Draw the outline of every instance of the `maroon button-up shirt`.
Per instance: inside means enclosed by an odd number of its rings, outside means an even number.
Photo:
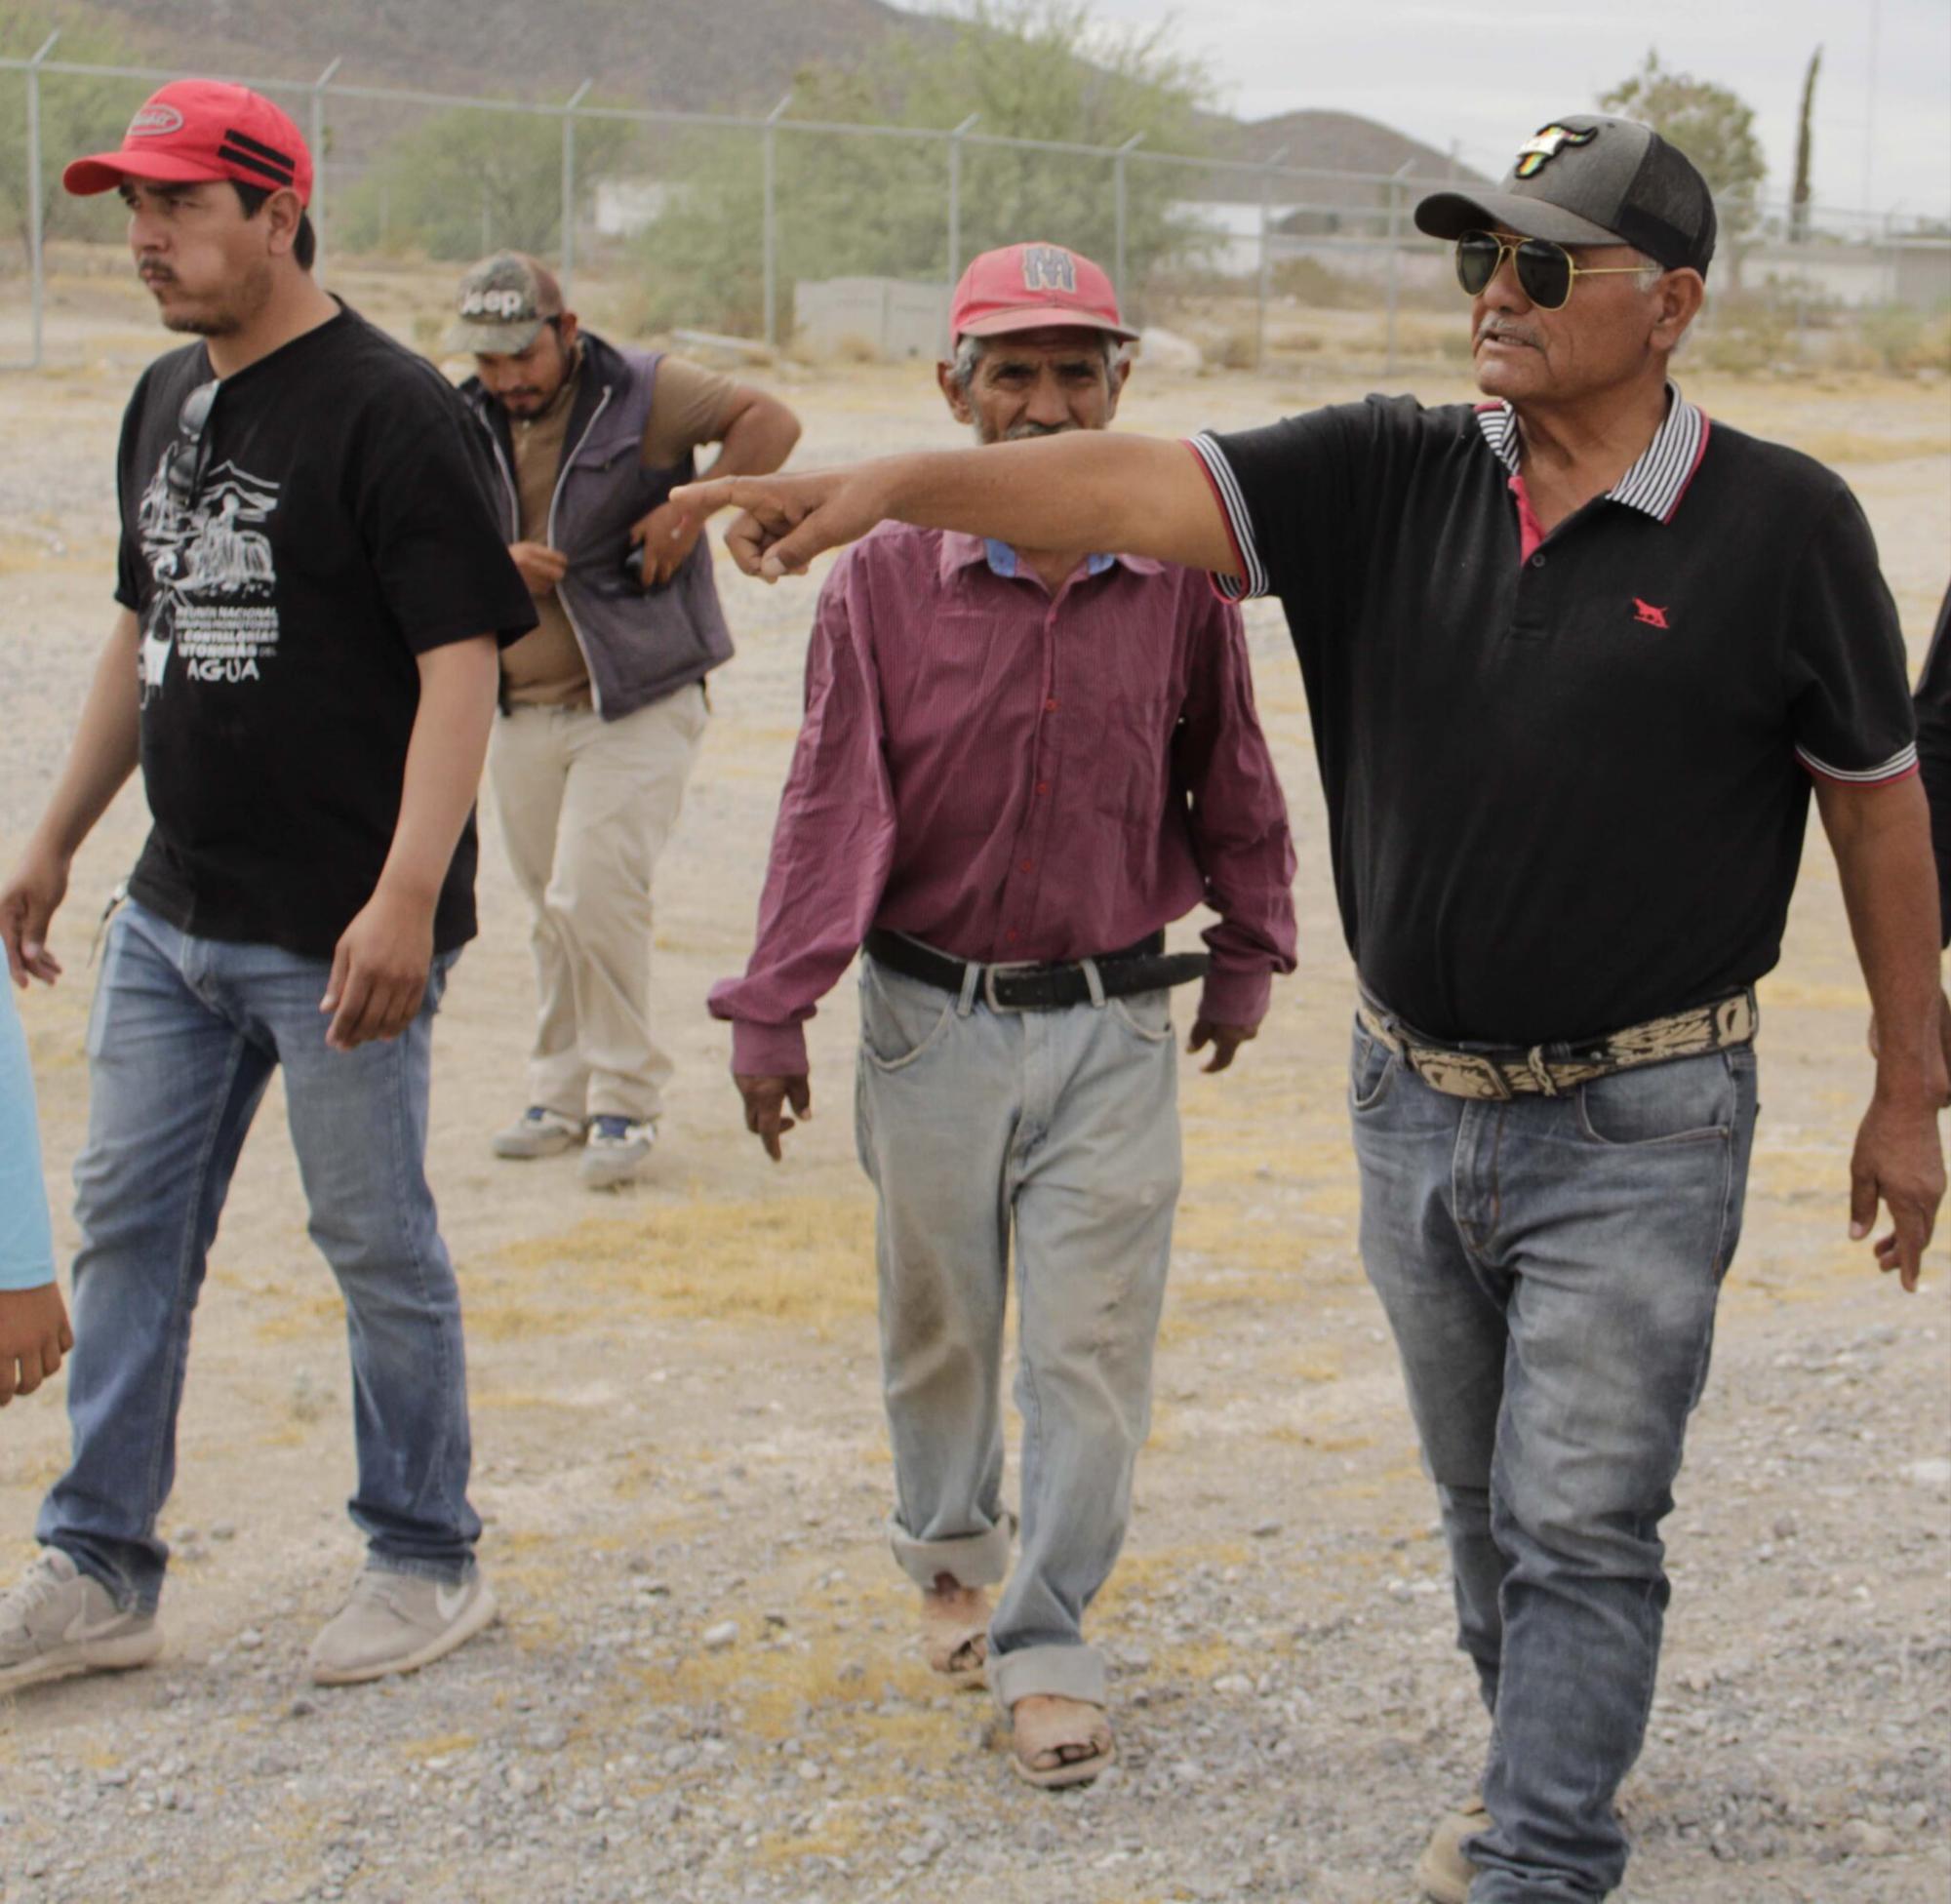
[[[1213,955],[1201,1013],[1223,1024],[1256,1025],[1267,1008],[1272,972],[1294,970],[1294,856],[1283,797],[1254,709],[1240,614],[1195,572],[1135,557],[1094,557],[1053,597],[1008,546],[964,535],[887,524],[842,554],[821,591],[807,662],[806,711],[776,828],[747,974],[713,987],[709,1010],[734,1023],[734,1069],[744,1074],[794,1075],[807,1069],[803,1025],[873,926],[903,932],[968,961],[1071,961],[1123,949],[1206,901],[1220,917],[1204,934]]]

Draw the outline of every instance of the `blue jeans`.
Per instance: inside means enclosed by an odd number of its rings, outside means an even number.
[[[966,1587],[994,1585],[1008,1572],[1013,1521],[1002,1505],[1004,1450],[1000,1386],[1013,1240],[1020,1335],[1015,1399],[1022,1418],[1021,1555],[990,1623],[987,1683],[1002,1710],[1034,1693],[1106,1702],[1105,1661],[1082,1637],[1083,1614],[1113,1569],[1128,1527],[1136,1456],[1149,1427],[1152,1367],[1181,1172],[1175,1056],[1169,994],[1162,991],[1055,1011],[999,1013],[863,959],[856,1126],[859,1157],[878,1193],[877,1247],[884,1381],[897,1500],[889,1534],[896,1561],[924,1589],[944,1572]]]
[[[110,924],[88,1033],[91,1090],[89,1140],[75,1168],[81,1246],[73,1270],[74,1351],[67,1366],[73,1462],[45,1501],[36,1533],[104,1584],[123,1606],[155,1607],[169,1552],[155,1527],[174,1481],[176,1432],[193,1312],[234,1167],[274,1067],[284,1065],[290,1126],[316,1241],[346,1299],[359,1482],[349,1509],[379,1566],[452,1581],[467,1574],[481,1526],[466,1498],[470,1449],[458,1292],[424,1174],[431,1025],[452,958],[436,960],[420,1013],[402,1037],[338,1053],[325,1047],[327,964],[270,947],[195,938],[131,902]]]
[[[1718,1290],[1736,1245],[1757,1107],[1753,1048],[1665,1062],[1602,1078],[1559,1096],[1484,1102],[1444,1096],[1423,1084],[1357,1024],[1352,1062],[1352,1119],[1363,1192],[1361,1250],[1395,1334],[1426,1463],[1437,1487],[1452,1560],[1461,1646],[1475,1663],[1493,1727],[1483,1795],[1493,1824],[1466,1846],[1479,1868],[1471,1904],[1588,1904],[1618,1884],[1627,1856],[1613,1802],[1643,1744],[1669,1592],[1658,1530],[1681,1461],[1685,1425],[1706,1380]]]

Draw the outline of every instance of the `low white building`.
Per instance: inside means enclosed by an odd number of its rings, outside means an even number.
[[[867,352],[885,361],[935,359],[945,345],[949,292],[943,285],[876,277],[844,277],[822,281],[797,281],[794,288],[794,330],[796,346],[817,357]]]

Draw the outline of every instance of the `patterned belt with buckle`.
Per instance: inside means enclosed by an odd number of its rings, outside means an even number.
[[[1758,1027],[1758,1007],[1751,987],[1717,1002],[1641,1023],[1583,1044],[1484,1051],[1463,1051],[1432,1041],[1407,1027],[1364,995],[1357,1015],[1365,1029],[1427,1086],[1445,1094],[1471,1099],[1505,1100],[1524,1094],[1559,1095],[1592,1080],[1638,1067],[1722,1051],[1752,1043]]]

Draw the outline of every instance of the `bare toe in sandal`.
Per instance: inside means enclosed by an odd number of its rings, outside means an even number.
[[[984,1685],[988,1626],[992,1611],[986,1592],[980,1588],[964,1588],[943,1575],[944,1584],[921,1593],[921,1643],[931,1670],[957,1689],[979,1687]]]
[[[1019,1777],[1043,1789],[1054,1789],[1092,1782],[1115,1762],[1115,1743],[1102,1706],[1056,1695],[1029,1695],[1015,1702],[1011,1711],[1014,1727],[1012,1765]]]

